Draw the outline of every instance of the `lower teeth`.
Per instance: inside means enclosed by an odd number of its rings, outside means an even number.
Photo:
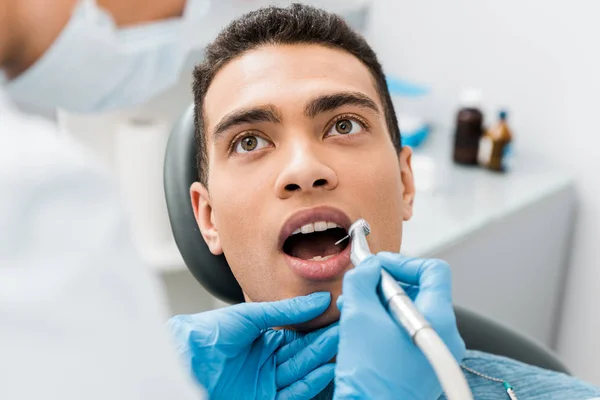
[[[333,255],[329,255],[329,256],[322,257],[320,256],[316,256],[312,258],[311,257],[311,261],[324,261],[329,259],[329,258],[333,257]]]

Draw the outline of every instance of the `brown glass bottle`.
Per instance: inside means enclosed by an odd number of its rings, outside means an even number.
[[[478,165],[478,159],[479,143],[483,133],[483,113],[478,109],[479,98],[478,94],[474,92],[467,92],[463,97],[463,107],[458,111],[456,122],[455,138],[453,159],[456,163],[464,165]]]
[[[494,126],[488,130],[481,140],[479,159],[479,163],[483,166],[491,170],[499,172],[505,172],[508,168],[508,160],[511,155],[512,134],[507,123],[507,112],[502,110],[499,114],[499,122]]]

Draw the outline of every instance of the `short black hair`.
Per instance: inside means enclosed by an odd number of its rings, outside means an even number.
[[[197,151],[196,159],[200,182],[207,185],[208,167],[203,104],[206,93],[216,73],[227,63],[249,51],[264,45],[275,44],[287,45],[294,44],[315,44],[348,52],[360,60],[369,70],[374,79],[376,88],[383,104],[386,122],[390,137],[397,151],[401,150],[401,135],[393,105],[387,86],[385,75],[375,53],[364,38],[350,27],[340,16],[307,5],[293,4],[288,7],[265,7],[249,13],[230,23],[205,50],[205,59],[195,68],[193,89],[195,108],[195,132]]]

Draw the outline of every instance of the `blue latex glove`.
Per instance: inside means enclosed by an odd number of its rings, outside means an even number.
[[[377,293],[382,266],[399,281],[405,283],[404,288],[418,309],[433,327],[458,361],[463,359],[466,349],[457,329],[451,295],[451,275],[449,265],[441,260],[407,258],[395,253],[381,253],[368,258],[356,268],[346,273],[343,283],[343,295],[338,303],[341,310],[340,333],[335,382],[335,399],[437,399],[442,393],[442,388],[432,368],[419,348],[414,345],[410,337],[391,317],[382,305]]]
[[[194,315],[174,316],[168,323],[174,336],[179,353],[183,356],[196,380],[207,389],[211,399],[276,399],[280,400],[295,399],[311,399],[324,389],[334,378],[334,365],[326,363],[336,355],[338,342],[338,325],[333,325],[308,334],[303,334],[288,330],[276,330],[268,328],[304,323],[315,318],[326,310],[331,300],[329,293],[315,293],[311,295],[270,303],[245,303]]]

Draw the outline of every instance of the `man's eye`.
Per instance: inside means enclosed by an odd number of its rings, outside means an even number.
[[[234,152],[238,153],[246,153],[261,149],[269,145],[268,141],[258,136],[254,135],[251,135],[240,138],[235,146]]]
[[[363,129],[362,124],[358,121],[354,119],[348,118],[344,118],[346,119],[341,119],[336,122],[330,129],[327,135],[347,135],[351,134],[360,133]]]

